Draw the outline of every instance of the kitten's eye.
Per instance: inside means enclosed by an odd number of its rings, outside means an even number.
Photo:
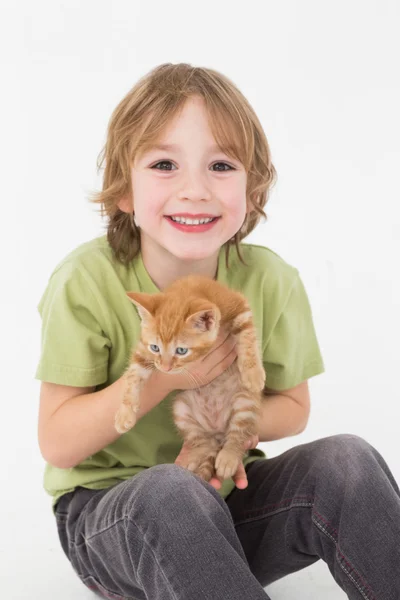
[[[150,350],[153,352],[158,353],[160,350],[158,346],[153,344],[149,346]]]
[[[178,347],[176,349],[176,354],[181,355],[181,356],[187,354],[188,350],[188,348]]]

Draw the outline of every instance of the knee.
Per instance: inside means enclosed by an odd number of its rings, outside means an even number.
[[[126,501],[128,514],[152,516],[161,517],[167,520],[172,514],[175,519],[181,510],[197,510],[195,505],[200,505],[204,507],[217,501],[220,505],[224,504],[222,499],[214,488],[206,482],[183,467],[173,464],[160,464],[147,469],[130,480],[131,484],[126,491],[127,495]]]
[[[339,455],[348,454],[352,456],[362,453],[371,448],[371,445],[363,438],[354,434],[337,434],[318,440],[325,453],[329,455]]]
[[[355,484],[367,482],[375,464],[377,453],[373,446],[362,437],[352,434],[339,434],[318,440],[317,447],[317,457],[318,473],[326,478],[331,478],[334,480],[344,480]]]
[[[206,482],[196,475],[195,475],[187,469],[177,465],[168,463],[156,465],[140,473],[141,483],[140,483],[142,490],[153,491],[156,489],[162,491],[165,498],[165,494],[180,494],[183,489],[191,489],[199,487],[211,487]]]

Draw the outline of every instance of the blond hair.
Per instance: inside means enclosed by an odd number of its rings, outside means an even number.
[[[263,209],[268,200],[271,187],[276,181],[276,171],[272,163],[268,141],[257,116],[248,101],[234,84],[225,76],[214,70],[183,63],[175,64],[167,63],[158,66],[141,78],[116,107],[111,116],[108,126],[106,142],[98,157],[97,166],[99,171],[105,161],[102,191],[89,194],[89,201],[101,205],[100,212],[108,217],[107,238],[117,260],[124,264],[129,263],[140,250],[140,232],[134,223],[133,214],[121,211],[116,204],[125,196],[132,197],[131,168],[135,158],[158,141],[164,129],[181,110],[186,100],[192,96],[200,96],[204,101],[213,135],[222,151],[238,160],[244,165],[247,175],[246,197],[253,210],[248,213],[240,229],[226,245],[226,263],[228,267],[230,245],[235,244],[240,260],[244,262],[240,252],[239,242],[255,228],[262,216],[268,219]]]

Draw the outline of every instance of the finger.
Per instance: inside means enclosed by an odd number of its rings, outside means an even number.
[[[181,458],[182,458],[181,454],[180,454],[175,461],[176,466],[177,465],[181,465]]]
[[[182,447],[180,452],[175,461],[175,464],[180,465],[183,458],[186,457],[188,450],[189,452],[189,447],[188,447],[185,442]]]
[[[220,338],[217,336],[215,344],[213,348],[213,352],[214,351],[222,350],[222,348],[232,343],[231,337],[232,337],[230,333],[228,332],[223,332],[223,333]],[[236,340],[234,340],[235,342],[236,344]]]
[[[213,345],[206,354],[202,357],[201,362],[203,362],[211,356],[214,352],[219,350],[222,347],[226,340],[226,336],[220,336],[220,334],[218,334],[216,339]]]
[[[222,485],[221,481],[215,476],[209,480],[210,485],[211,485],[217,490],[221,489]]]
[[[209,372],[209,376],[212,377],[214,373],[218,373],[218,374],[224,371],[227,367],[231,365],[237,357],[237,354],[236,345],[226,356],[213,366],[213,367]]]
[[[255,435],[253,435],[246,441],[244,446],[246,450],[254,448],[258,445],[259,441],[259,437],[256,433]]]
[[[225,326],[220,326],[217,337],[221,337],[220,338],[225,340],[230,334],[230,330]]]
[[[226,366],[228,366],[232,364],[237,358],[238,356],[236,342],[230,351],[225,358],[225,362]]]
[[[224,341],[227,337],[229,334],[229,332],[222,327],[220,327],[216,336],[214,344],[220,343]]]
[[[230,332],[225,339],[224,342],[224,344],[229,348],[231,348],[237,345],[237,340],[234,335],[233,336]]]
[[[247,476],[243,463],[240,463],[236,472],[234,476],[233,475],[233,479],[237,488],[241,489],[245,489],[247,487],[248,483]]]

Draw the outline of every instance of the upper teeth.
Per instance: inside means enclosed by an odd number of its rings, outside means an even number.
[[[192,225],[196,225],[211,222],[214,218],[215,217],[207,218],[193,219],[184,217],[176,216],[171,217],[171,219],[177,222],[184,224]]]

